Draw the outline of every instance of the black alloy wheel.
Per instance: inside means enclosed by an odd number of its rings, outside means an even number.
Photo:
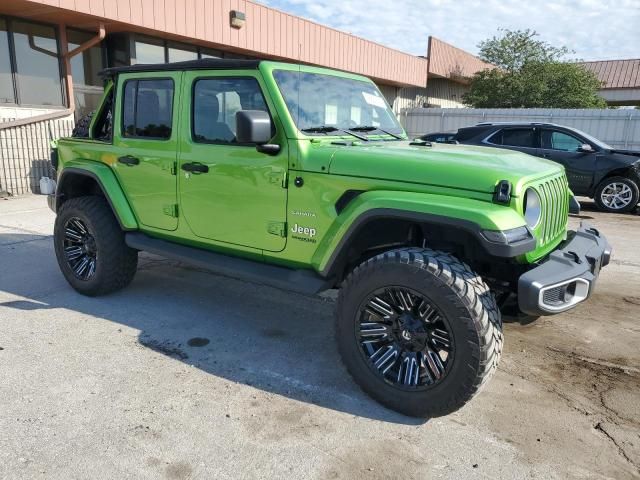
[[[356,325],[361,351],[373,371],[387,382],[395,387],[403,389],[425,389],[436,384],[444,379],[448,372],[448,366],[452,363],[455,349],[450,329],[447,320],[437,308],[424,296],[417,292],[403,287],[389,287],[374,291],[363,303],[360,308]]]
[[[93,277],[96,271],[96,265],[98,252],[95,239],[84,222],[76,217],[72,217],[66,223],[64,227],[64,241],[63,245],[66,262],[77,279],[84,281],[88,281]]]

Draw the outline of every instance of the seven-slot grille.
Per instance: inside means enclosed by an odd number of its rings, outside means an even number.
[[[568,185],[565,174],[533,186],[540,196],[541,202],[541,220],[536,230],[539,236],[540,244],[545,244],[559,236],[566,229],[569,208]]]

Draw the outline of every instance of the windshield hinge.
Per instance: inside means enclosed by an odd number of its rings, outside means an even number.
[[[172,204],[170,205],[165,205],[163,208],[163,213],[168,216],[177,218],[178,216],[178,205],[176,204]]]
[[[287,226],[286,222],[269,222],[267,227],[268,233],[274,235],[282,237],[286,237],[286,232]]]

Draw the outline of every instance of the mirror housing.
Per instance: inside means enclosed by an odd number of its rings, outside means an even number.
[[[582,144],[578,149],[579,152],[586,153],[592,153],[595,151],[591,145],[586,143],[584,144]]]
[[[236,113],[236,141],[240,144],[250,144],[263,145],[267,144],[272,137],[272,125],[270,117],[267,112],[256,110],[241,110]]]

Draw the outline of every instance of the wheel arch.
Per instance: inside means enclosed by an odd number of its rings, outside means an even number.
[[[334,278],[339,283],[353,265],[384,250],[406,246],[427,246],[434,248],[450,246],[449,251],[455,250],[468,263],[473,257],[505,257],[514,258],[535,248],[535,239],[525,245],[508,245],[489,242],[482,234],[482,230],[504,230],[524,225],[524,219],[511,208],[473,199],[449,197],[438,195],[403,193],[395,195],[395,201],[386,202],[375,192],[368,192],[361,195],[340,215],[331,231],[321,242],[314,259],[320,273],[326,278]],[[398,201],[398,196],[404,196],[403,201]]]
[[[93,195],[103,196],[109,205],[121,228],[129,231],[138,229],[138,223],[132,210],[113,172],[105,165],[91,165],[90,169],[77,166],[65,167],[60,174],[56,190],[56,199],[54,211],[58,211],[66,200],[82,196]]]

